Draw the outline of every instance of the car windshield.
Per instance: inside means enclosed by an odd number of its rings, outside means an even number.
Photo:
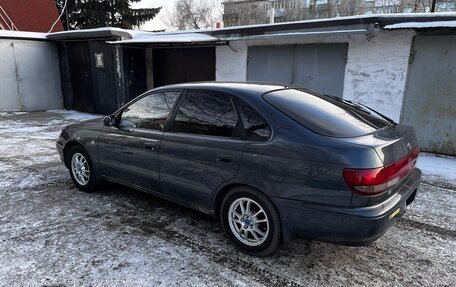
[[[394,123],[380,114],[366,107],[335,97],[318,94],[296,89],[285,89],[270,92],[263,95],[264,99],[273,106],[288,116],[302,125],[315,132],[326,136],[337,137],[354,137],[372,133]]]

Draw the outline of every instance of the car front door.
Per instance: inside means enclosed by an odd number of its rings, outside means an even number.
[[[163,134],[163,130],[171,110],[180,93],[175,91],[159,92],[146,95],[124,108],[121,113],[117,115],[115,126],[105,126],[99,139],[98,150],[100,166],[102,175],[112,180],[130,184],[145,189],[153,191],[160,192],[158,161],[158,151]]]
[[[211,199],[214,192],[224,182],[236,177],[241,160],[244,143],[241,127],[231,97],[224,94],[202,91],[188,91],[181,95],[175,116],[168,129],[163,136],[159,152],[160,168],[160,182],[164,193],[169,196],[183,201],[191,205],[211,209]]]

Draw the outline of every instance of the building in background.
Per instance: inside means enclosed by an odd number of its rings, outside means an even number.
[[[0,0],[0,30],[26,31],[37,32],[48,32],[58,17],[58,13],[55,2],[54,0]],[[63,31],[63,27],[60,19],[55,25],[51,32]]]
[[[429,12],[433,1],[425,0],[230,0],[223,2],[224,8],[224,27],[258,24],[285,22],[314,19],[340,17],[358,15],[382,14],[401,13],[414,13]],[[452,12],[456,11],[455,0],[436,0],[435,12]]]

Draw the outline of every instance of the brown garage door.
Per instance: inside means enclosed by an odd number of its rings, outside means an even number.
[[[155,49],[153,53],[154,79],[155,87],[171,84],[198,81],[215,81],[215,47],[206,47],[204,48],[182,48],[160,49]]]

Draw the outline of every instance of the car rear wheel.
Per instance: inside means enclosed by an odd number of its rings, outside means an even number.
[[[279,247],[281,240],[281,227],[279,215],[274,205],[266,196],[254,189],[246,187],[237,187],[228,192],[222,203],[221,210],[221,217],[222,225],[226,233],[239,249],[245,253],[257,256],[267,256],[273,253]]]
[[[76,187],[81,190],[85,192],[91,192],[95,191],[97,185],[92,162],[90,158],[85,150],[82,146],[72,146],[68,152],[68,165],[71,177]]]

